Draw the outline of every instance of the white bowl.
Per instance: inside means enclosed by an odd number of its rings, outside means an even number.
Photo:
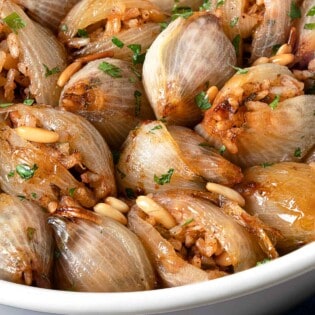
[[[0,314],[38,314],[31,312],[25,312],[28,310],[60,314],[151,314],[175,312],[174,314],[209,314],[220,315],[275,314],[287,310],[309,296],[315,293],[315,241],[291,253],[270,262],[242,272],[214,280],[175,288],[141,292],[119,293],[84,293],[48,290],[24,286],[0,280]],[[10,307],[25,309],[19,311]]]

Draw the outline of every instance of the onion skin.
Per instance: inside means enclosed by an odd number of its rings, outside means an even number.
[[[314,194],[315,186],[315,168],[303,163],[285,162],[271,165],[267,167],[255,166],[250,168],[245,171],[245,179],[238,187],[238,189],[246,200],[246,210],[253,215],[257,217],[270,226],[279,229],[284,238],[279,239],[277,243],[277,247],[280,252],[285,253],[293,250],[305,244],[315,240],[315,198]]]
[[[0,5],[1,19],[14,12],[17,13],[26,24],[27,25],[19,30],[17,36],[19,42],[21,54],[19,62],[25,67],[26,71],[25,75],[30,78],[30,84],[29,89],[31,94],[35,99],[37,103],[42,103],[54,106],[57,106],[60,95],[61,89],[57,86],[58,74],[46,75],[45,64],[49,69],[58,68],[61,72],[66,66],[66,58],[65,49],[49,31],[30,19],[19,6],[7,0],[0,1]]]
[[[63,89],[60,100],[60,106],[61,108],[83,116],[95,126],[111,147],[119,148],[131,130],[143,119],[154,119],[154,114],[147,99],[141,82],[132,70],[132,65],[128,62],[116,59],[106,58],[90,62],[73,76]],[[121,77],[112,77],[98,68],[104,61],[119,68]],[[135,97],[136,92],[139,96]]]
[[[42,25],[47,27],[54,31],[57,31],[61,21],[67,13],[75,4],[79,2],[79,0],[54,0],[53,2],[48,0],[42,0],[38,1],[34,0],[13,0],[18,4],[27,9],[27,14],[33,18],[36,21]]]
[[[145,251],[140,241],[134,234],[121,224],[107,217],[97,217],[95,222],[78,218],[64,218],[57,213],[47,220],[53,229],[59,253],[55,266],[56,284],[57,288],[66,290],[88,292],[122,292],[146,290],[153,289],[155,285],[155,275],[153,269]],[[90,216],[96,216],[92,211]]]
[[[135,130],[131,131],[128,137],[122,147],[119,160],[116,166],[116,171],[118,186],[121,192],[126,195],[127,191],[132,191],[135,195],[168,190],[171,189],[188,188],[203,191],[205,191],[206,182],[211,181],[232,186],[242,180],[242,174],[239,168],[235,166],[226,160],[209,148],[198,146],[205,143],[204,139],[195,134],[194,132],[183,127],[179,130],[180,127],[172,127],[169,132],[166,127],[162,122],[156,121],[146,121],[139,125]],[[196,155],[200,156],[200,161],[195,164]],[[169,172],[169,179],[165,181],[162,180]],[[181,143],[186,140],[181,138],[185,138],[190,137],[186,144]],[[171,135],[176,133],[176,137]]]
[[[224,144],[227,149],[224,155],[229,160],[242,167],[247,167],[268,162],[273,163],[283,161],[300,161],[314,145],[315,126],[314,122],[315,116],[312,114],[314,110],[314,95],[303,95],[303,84],[293,78],[292,73],[285,67],[272,64],[265,64],[245,69],[247,74],[237,74],[227,82],[223,89],[219,92],[211,108],[205,114],[204,120],[196,127],[196,131],[203,136],[213,145],[219,148]],[[257,95],[262,91],[266,91],[262,87],[265,81],[270,83],[270,87],[266,89],[268,96],[260,101],[251,101],[251,95]],[[279,98],[279,102],[274,109],[270,106],[277,94]],[[237,101],[236,107],[231,101]]]
[[[196,104],[195,97],[203,90],[205,90],[207,85],[211,86],[214,85],[221,87],[228,78],[233,75],[234,71],[231,65],[235,65],[236,61],[235,51],[233,46],[220,28],[218,20],[214,15],[205,12],[195,14],[186,19],[178,18],[170,24],[155,40],[146,55],[143,68],[143,83],[149,100],[157,118],[164,119],[167,123],[188,126],[192,126],[201,120],[202,115],[202,111]]]
[[[307,15],[310,10],[315,6],[315,0],[305,0],[301,6],[301,13],[302,17],[298,21],[297,29],[298,37],[295,56],[296,56],[297,66],[303,69],[307,69],[311,61],[315,59],[314,55],[315,47],[315,41],[314,30],[305,29],[305,25],[315,23],[315,16]],[[315,71],[315,67],[313,64],[313,68],[309,70]]]
[[[53,252],[53,245],[52,232],[46,222],[47,216],[39,206],[29,201],[21,199],[1,193],[0,198],[0,279],[22,284],[31,285],[48,288],[52,287],[50,281]]]
[[[15,129],[3,124],[1,128],[0,137],[1,149],[0,153],[1,161],[0,183],[3,190],[14,195],[22,195],[37,202],[43,207],[47,207],[50,201],[58,201],[60,195],[67,195],[72,194],[74,198],[87,207],[92,207],[99,200],[109,195],[115,195],[116,189],[113,171],[113,164],[111,152],[101,136],[91,124],[81,117],[68,112],[59,111],[53,108],[45,106],[34,106],[17,105],[0,110],[0,114],[18,114],[27,122],[36,119],[44,129],[53,130],[60,135],[59,143],[69,143],[70,153],[76,152],[80,154],[81,162],[85,168],[81,178],[82,182],[76,179],[62,163],[62,159],[57,156],[49,145],[39,145],[23,139],[18,135]],[[26,164],[30,167],[36,164],[37,168],[32,178],[24,180],[14,171],[19,164]],[[38,196],[35,200],[32,196],[33,192]],[[9,172],[13,172],[14,176],[10,177]],[[84,176],[89,178],[85,181]],[[84,184],[88,182],[89,186]]]
[[[208,181],[218,183],[223,185],[232,186],[241,181],[243,177],[241,169],[222,157],[217,150],[212,147],[201,137],[195,132],[185,127],[177,126],[168,126],[168,130],[171,135],[179,147],[184,158],[190,167],[194,168],[196,172]]]
[[[289,35],[291,22],[290,13],[291,1],[275,0],[264,0],[265,7],[265,11],[264,18],[260,26],[256,30],[253,36],[252,50],[251,59],[252,62],[261,57],[270,57],[272,54],[272,48],[276,45],[280,45],[285,44],[287,40]]]
[[[210,232],[219,242],[222,247],[230,257],[234,272],[241,271],[256,265],[256,263],[266,257],[262,250],[258,244],[257,239],[236,222],[233,218],[222,211],[219,207],[212,203],[209,194],[186,190],[170,190],[166,192],[155,194],[150,197],[169,212],[176,220],[180,227],[188,218],[198,226],[202,226],[205,230]],[[176,254],[174,249],[170,243],[160,235],[154,227],[145,221],[143,215],[135,205],[128,214],[128,227],[139,236],[153,259],[156,270],[166,286],[175,286],[195,282],[208,280],[206,275],[185,261]]]
[[[91,42],[81,49],[77,50],[72,54],[76,57],[79,57],[97,53],[106,52],[113,53],[113,57],[116,58],[128,61],[132,61],[133,51],[127,46],[134,44],[141,44],[141,51],[144,53],[150,46],[154,40],[161,31],[161,27],[159,23],[152,23],[149,22],[137,27],[122,30],[115,36],[125,45],[121,48],[116,46],[112,41],[113,36],[107,36],[96,41]]]

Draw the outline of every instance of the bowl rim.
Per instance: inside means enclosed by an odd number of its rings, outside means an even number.
[[[177,287],[147,291],[112,293],[94,293],[61,291],[31,287],[0,280],[0,304],[29,310],[61,314],[65,313],[82,314],[102,312],[102,314],[128,314],[153,313],[188,309],[217,303],[229,300],[266,289],[300,276],[315,269],[315,241],[290,253],[269,262],[238,273],[221,278]]]

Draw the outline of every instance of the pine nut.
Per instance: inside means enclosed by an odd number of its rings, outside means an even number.
[[[82,68],[82,62],[75,61],[66,68],[61,74],[58,79],[57,84],[60,87],[64,87],[64,86],[69,80],[73,74],[74,74]]]
[[[232,265],[232,260],[228,253],[227,252],[223,252],[223,253],[216,257],[215,258],[216,265],[217,264],[221,266],[226,267]]]
[[[95,212],[99,214],[104,216],[109,217],[119,222],[124,225],[127,225],[127,218],[119,211],[108,204],[104,203],[97,203],[93,208]]]
[[[277,55],[270,58],[270,61],[273,63],[285,66],[293,62],[294,60],[294,55],[292,54],[280,54],[282,55]]]
[[[206,188],[208,191],[217,193],[222,195],[233,201],[234,201],[242,207],[245,205],[245,201],[243,197],[236,191],[230,188],[219,184],[208,182],[206,186]]]
[[[208,101],[209,99],[210,104],[212,104],[219,91],[217,87],[215,86],[211,86],[207,91]]]
[[[15,129],[15,130],[20,137],[26,140],[41,143],[54,143],[58,141],[59,139],[59,135],[57,132],[51,131],[41,128],[32,127],[24,126],[20,126]]]
[[[158,204],[152,199],[146,196],[139,196],[136,200],[136,204],[137,204],[139,208],[149,215],[154,217],[158,223],[162,224],[162,225],[168,229],[172,228],[172,227],[176,226],[176,222],[175,220],[168,211]]]
[[[124,202],[116,198],[112,197],[107,197],[105,201],[108,204],[117,210],[123,213],[127,213],[129,210],[129,206]]]
[[[252,66],[256,66],[257,65],[269,63],[269,58],[267,57],[261,57],[257,59],[252,65]]]
[[[283,44],[277,51],[276,55],[289,54],[293,53],[292,52],[292,48],[291,45],[287,44]]]
[[[106,51],[104,52],[103,52],[92,54],[78,58],[77,58],[75,62],[77,62],[88,63],[88,62],[103,58],[109,57],[113,57],[114,55],[115,54],[111,51]]]

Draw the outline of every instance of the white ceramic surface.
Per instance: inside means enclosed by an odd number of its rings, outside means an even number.
[[[315,292],[315,242],[278,259],[248,270],[222,278],[206,282],[174,288],[142,292],[120,293],[84,293],[55,291],[36,288],[0,281],[0,314],[29,315],[36,313],[9,308],[14,307],[28,310],[61,314],[151,314],[176,312],[171,314],[208,314],[219,315],[223,314],[244,315],[277,314],[281,311],[287,310]]]

